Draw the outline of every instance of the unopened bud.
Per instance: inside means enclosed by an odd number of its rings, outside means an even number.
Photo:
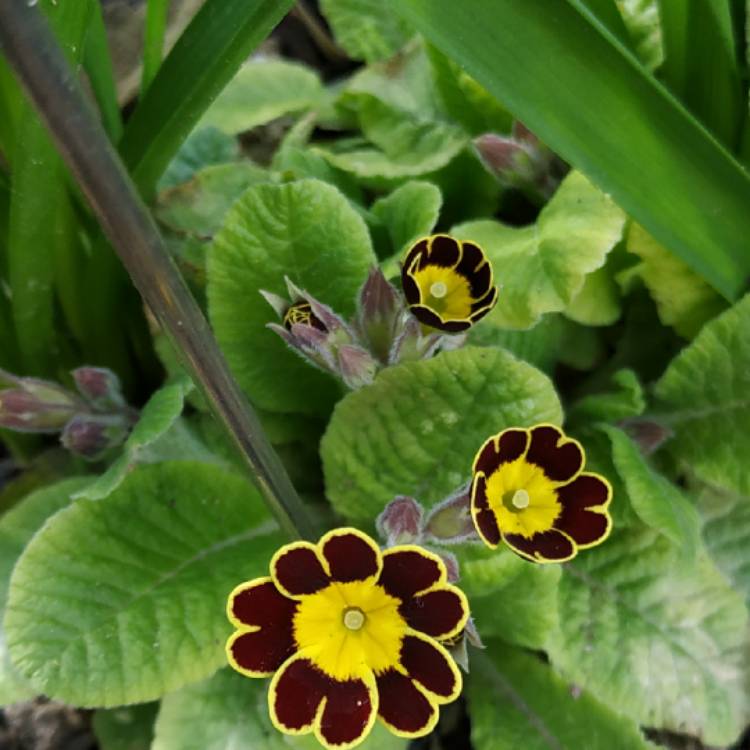
[[[637,418],[623,420],[619,423],[619,427],[637,444],[642,454],[647,456],[653,453],[665,442],[673,436],[672,430],[668,427],[652,420]]]
[[[18,378],[15,382],[16,388],[0,391],[0,426],[17,431],[44,433],[60,431],[80,406],[75,396],[56,384],[31,378]]]
[[[537,176],[537,169],[535,163],[534,155],[526,145],[508,137],[488,133],[475,138],[474,145],[478,154],[488,169],[504,182],[511,185],[520,185],[534,181]]]
[[[446,568],[447,574],[447,581],[452,584],[457,583],[460,579],[460,569],[457,557],[452,553],[445,550],[436,550],[436,554],[440,556]]]
[[[376,525],[380,535],[389,545],[412,543],[418,541],[421,535],[423,514],[422,506],[413,498],[405,496],[398,496],[386,506],[376,520]]]
[[[346,385],[353,390],[372,383],[377,371],[377,364],[370,354],[360,346],[352,345],[343,345],[337,348],[338,366],[338,373]]]
[[[127,436],[131,425],[125,417],[119,416],[81,414],[75,416],[66,424],[61,436],[61,441],[64,447],[77,455],[91,461],[98,460],[110,450],[122,444]]]
[[[122,394],[120,381],[116,374],[109,369],[93,367],[82,367],[71,372],[79,392],[91,405],[100,410],[117,409],[123,408],[126,404]]]
[[[470,510],[470,484],[467,484],[433,508],[425,523],[425,532],[427,539],[431,538],[443,544],[450,544],[463,542],[475,536],[476,532]]]
[[[403,310],[403,301],[394,286],[388,282],[380,268],[375,266],[371,270],[358,296],[358,327],[365,343],[382,364],[387,364],[389,353],[392,347],[396,332],[396,324]]]

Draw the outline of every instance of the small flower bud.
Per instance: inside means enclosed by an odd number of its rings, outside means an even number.
[[[444,550],[436,551],[436,552],[442,559],[445,565],[447,573],[447,579],[449,583],[457,583],[460,579],[460,567],[457,557],[452,553]]]
[[[122,444],[127,436],[130,428],[129,422],[125,417],[104,415],[79,414],[75,416],[65,425],[61,437],[61,442],[65,448],[87,460],[98,460],[109,450]]]
[[[398,496],[389,503],[377,518],[376,525],[379,533],[389,546],[397,544],[413,543],[419,540],[422,530],[423,508],[415,499],[405,496]]]
[[[425,533],[427,538],[437,540],[443,544],[459,543],[475,536],[475,530],[470,508],[470,485],[467,483],[456,492],[433,508],[425,523]]]
[[[18,377],[0,370],[0,384],[11,387],[0,391],[0,426],[22,432],[55,432],[61,429],[81,405],[77,397],[57,384],[39,379],[27,377]]]
[[[116,374],[109,369],[93,367],[81,367],[71,372],[79,392],[91,405],[100,410],[117,409],[123,408],[126,404],[122,394],[120,381]]]
[[[339,375],[347,386],[352,390],[371,384],[377,371],[377,364],[370,354],[363,348],[355,345],[341,345],[337,350]]]
[[[388,356],[394,341],[397,321],[404,308],[402,300],[394,286],[388,282],[379,267],[375,266],[371,270],[358,296],[358,327],[364,341],[382,364],[388,364]]]
[[[490,171],[507,184],[517,186],[529,182],[533,182],[537,175],[534,155],[526,145],[508,137],[488,133],[477,137],[474,141],[474,145],[481,159]]]
[[[622,430],[638,445],[643,455],[647,456],[653,453],[665,442],[671,438],[674,434],[670,428],[657,422],[650,420],[637,418],[623,420],[619,425]]]

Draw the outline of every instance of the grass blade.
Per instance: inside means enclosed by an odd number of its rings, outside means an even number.
[[[127,125],[121,145],[121,154],[142,194],[148,198],[152,195],[155,184],[185,138],[190,132],[210,103],[229,81],[250,53],[270,32],[292,5],[292,0],[206,0],[161,66],[155,79]]]
[[[750,271],[747,238],[750,234],[750,177],[729,153],[575,0],[465,0],[460,4],[430,0],[393,0],[393,11],[401,13],[443,52],[453,58],[556,151],[591,178],[664,245],[674,252],[727,298],[734,299],[744,290]]]
[[[148,0],[147,6],[144,35],[143,64],[141,91],[141,96],[146,92],[156,76],[163,59],[164,42],[167,24],[169,5],[169,0]]]

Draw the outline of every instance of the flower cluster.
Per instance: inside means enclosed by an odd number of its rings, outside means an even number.
[[[342,750],[356,746],[368,735],[377,716],[396,735],[415,738],[429,733],[438,721],[439,705],[454,701],[461,691],[462,677],[443,643],[458,636],[466,625],[469,613],[465,595],[447,582],[446,568],[438,556],[414,545],[395,546],[382,552],[368,536],[354,529],[342,528],[324,535],[316,545],[304,541],[283,546],[270,561],[270,576],[239,584],[229,596],[227,614],[236,631],[226,643],[228,662],[239,672],[250,677],[272,677],[267,698],[272,722],[281,732],[292,735],[313,733],[323,746]]]
[[[479,245],[466,241],[460,241],[447,235],[435,235],[418,240],[409,250],[402,267],[402,294],[387,280],[379,268],[372,269],[357,298],[357,317],[348,323],[331,309],[286,279],[289,300],[267,291],[261,292],[278,314],[282,324],[268,324],[291,348],[316,366],[338,377],[350,388],[357,388],[370,383],[379,368],[408,360],[428,358],[440,349],[458,346],[464,341],[455,335],[465,331],[489,312],[496,303],[498,291],[494,284],[491,264]]]

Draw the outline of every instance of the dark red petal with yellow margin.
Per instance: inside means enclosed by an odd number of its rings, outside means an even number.
[[[462,256],[462,248],[458,241],[454,238],[448,235],[433,235],[429,243],[428,264],[448,268],[453,268],[458,264]],[[421,267],[426,266],[423,260]]]
[[[469,610],[468,603],[464,594],[458,589],[452,586],[445,586],[414,597],[406,601],[399,607],[399,611],[410,627],[419,632],[439,639],[452,637],[464,627],[468,618]]]
[[[319,542],[319,548],[328,565],[331,579],[338,582],[347,582],[364,580],[370,577],[379,575],[382,568],[382,560],[380,551],[376,544],[368,537],[355,529],[344,528],[335,530],[324,535]]]
[[[489,507],[486,492],[486,478],[483,472],[475,475],[472,483],[471,508],[473,521],[478,533],[487,546],[493,548],[497,547],[501,539],[501,535],[495,514]]]
[[[531,441],[526,456],[526,460],[542,468],[548,478],[558,482],[564,482],[571,479],[580,472],[584,464],[584,453],[578,442],[566,437],[560,429],[552,425],[541,425],[531,429]]]
[[[425,256],[429,245],[429,239],[431,238],[426,237],[414,243],[407,253],[403,263],[403,268],[412,272],[418,269],[419,263],[415,265],[415,261]]]
[[[352,680],[340,682],[331,680],[326,693],[327,700],[316,731],[316,735],[321,743],[330,748],[346,748],[356,744],[369,733],[376,718],[378,707],[378,695],[374,677],[370,688],[361,680]]]
[[[479,450],[473,462],[473,472],[482,472],[488,477],[503,464],[512,462],[524,455],[529,445],[530,440],[529,431],[521,428],[510,428],[488,439]]]
[[[437,583],[446,581],[446,573],[444,564],[438,556],[414,546],[405,545],[388,550],[383,553],[383,567],[379,582],[387,592],[398,599],[405,600],[420,592],[424,591]]]
[[[462,685],[461,675],[446,650],[430,639],[408,634],[403,639],[400,662],[410,676],[424,688],[436,696],[438,702],[449,702],[456,699],[460,693]]]
[[[326,694],[328,678],[307,660],[297,657],[288,661],[276,674],[271,682],[268,696],[270,717],[273,723],[280,731],[290,734],[302,734],[311,731],[320,705]]]
[[[385,724],[397,735],[408,737],[418,737],[429,733],[434,727],[438,719],[437,707],[417,688],[409,677],[392,670],[379,675],[376,679],[380,698],[379,707],[379,715]]]
[[[271,578],[261,578],[241,584],[234,589],[228,598],[227,615],[231,622],[238,627],[246,626],[275,627],[281,628],[290,625],[297,606],[296,602],[283,595],[277,588]]]
[[[588,547],[596,545],[606,538],[611,528],[611,520],[605,509],[611,498],[611,487],[607,481],[595,474],[583,473],[570,483],[557,489],[557,493],[562,505],[562,513],[555,522],[554,527],[563,531],[571,537],[579,547]]]
[[[523,557],[535,562],[561,562],[571,559],[577,552],[575,544],[567,535],[555,529],[536,534],[530,538],[526,538],[520,535],[504,535],[504,540],[512,549]]]
[[[415,305],[421,303],[421,296],[419,288],[416,282],[408,271],[407,265],[404,265],[401,276],[402,286],[403,292],[408,305]]]
[[[286,627],[269,626],[257,631],[237,631],[229,639],[226,647],[228,660],[231,666],[240,673],[253,677],[271,676],[297,649],[292,627],[290,622]]]
[[[480,247],[470,242],[464,241],[462,245],[462,258],[454,270],[468,281],[472,298],[477,299],[486,294],[492,283],[493,274],[491,265]]]
[[[471,308],[470,321],[475,322],[479,320],[492,310],[496,303],[499,293],[498,287],[492,287],[482,298],[472,303]]]
[[[282,547],[273,557],[270,567],[272,576],[279,587],[288,595],[297,596],[315,593],[328,585],[330,580],[318,556],[316,546],[306,542],[299,542]]]

